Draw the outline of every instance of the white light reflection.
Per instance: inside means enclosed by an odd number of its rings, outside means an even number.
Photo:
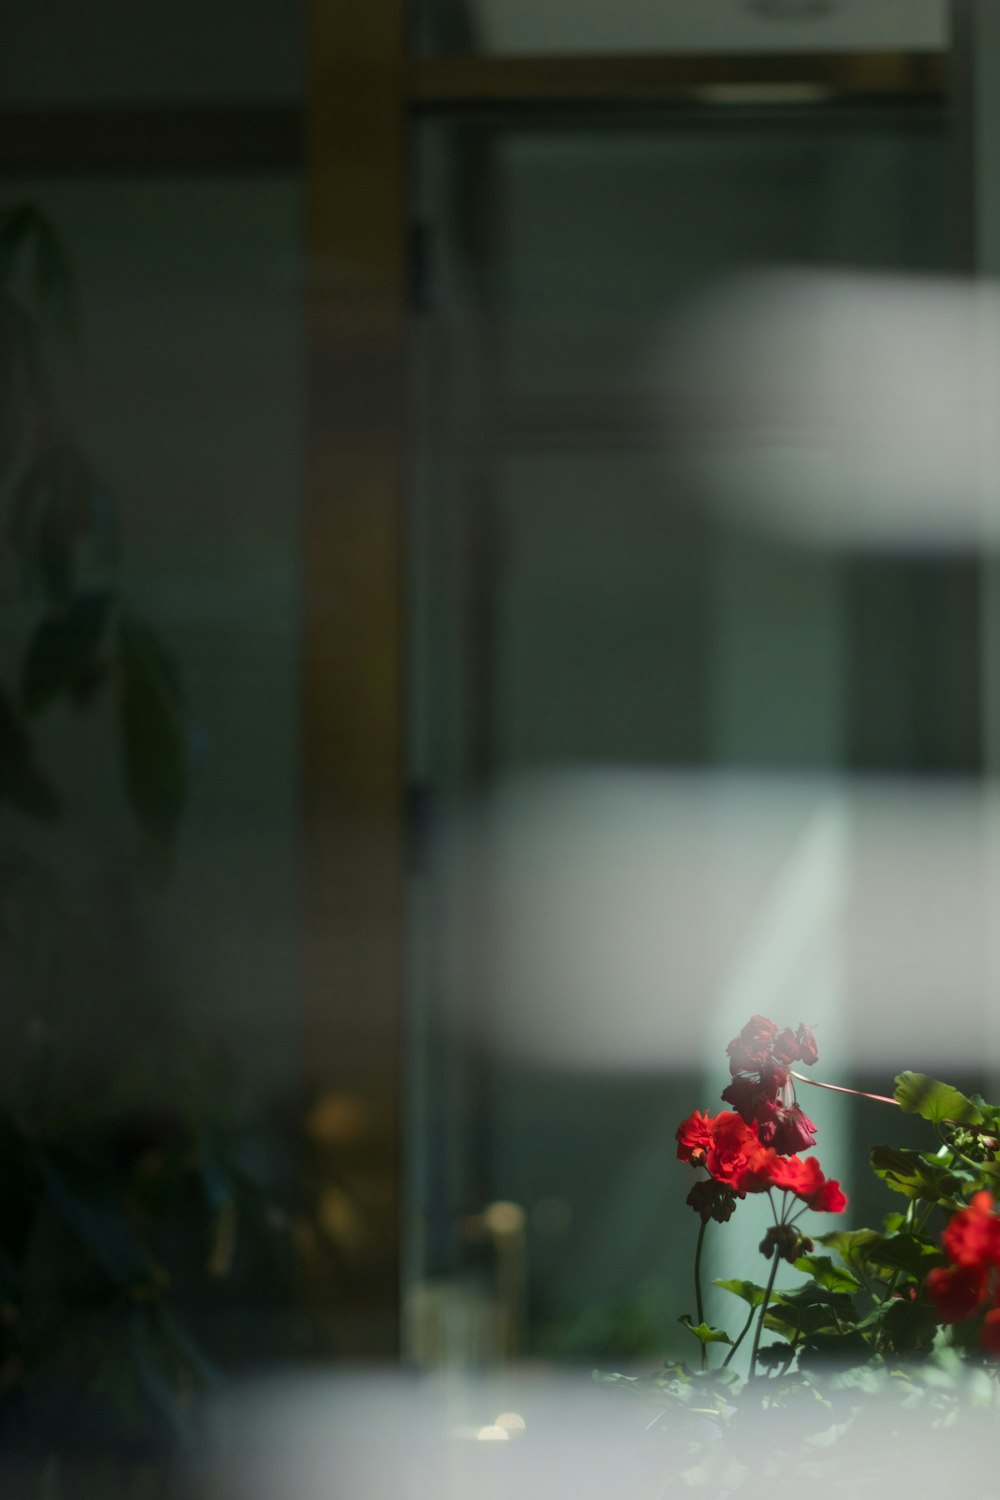
[[[814,545],[901,550],[996,549],[1000,544],[1000,429],[994,415],[1000,407],[1000,292],[994,284],[840,273],[792,272],[743,278],[718,290],[666,337],[659,380],[671,393],[663,415],[680,462],[689,464],[716,506],[746,523]]]
[[[478,822],[464,826],[447,859],[456,887],[451,945],[457,998],[470,998],[469,1026],[482,1028],[502,1052],[560,1067],[636,1071],[700,1066],[754,1009],[818,1023],[824,1064],[847,1046],[854,1062],[893,1073],[905,1067],[953,1067],[981,1060],[987,1015],[991,914],[1000,896],[986,834],[987,789],[978,782],[610,771],[524,779],[499,790]]]
[[[208,1461],[200,1466],[198,1491],[225,1500],[427,1500],[508,1500],[615,1500],[619,1497],[738,1494],[744,1500],[798,1493],[815,1497],[853,1494],[946,1495],[959,1483],[963,1496],[995,1495],[995,1436],[998,1390],[982,1372],[970,1371],[967,1380],[948,1383],[909,1404],[856,1383],[838,1394],[836,1407],[826,1410],[808,1393],[801,1406],[762,1408],[728,1440],[714,1422],[696,1421],[674,1408],[663,1412],[630,1392],[563,1376],[529,1380],[506,1377],[530,1418],[520,1442],[455,1440],[454,1411],[488,1408],[499,1383],[485,1378],[434,1384],[399,1376],[287,1378],[228,1392],[208,1414]]]

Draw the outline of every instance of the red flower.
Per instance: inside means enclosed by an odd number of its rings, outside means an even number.
[[[767,1120],[771,1118],[778,1108],[776,1101],[768,1087],[759,1080],[742,1075],[733,1078],[731,1082],[722,1092],[722,1099],[730,1104],[748,1125],[755,1123],[761,1125]]]
[[[818,1053],[812,1029],[801,1022],[796,1033],[796,1039],[799,1048],[801,1061],[809,1067],[817,1061]]]
[[[697,1166],[704,1164],[707,1153],[712,1144],[712,1132],[710,1116],[701,1112],[696,1111],[677,1128],[676,1137],[678,1144],[677,1156],[680,1161],[688,1161]]]
[[[772,1147],[781,1155],[791,1155],[814,1146],[816,1137],[816,1127],[798,1104],[789,1107],[777,1106],[769,1119],[761,1123],[759,1131],[761,1142]]]
[[[994,1211],[994,1199],[987,1190],[975,1194],[968,1205],[954,1214],[942,1235],[942,1246],[953,1264],[931,1270],[926,1279],[926,1288],[942,1321],[946,1323],[960,1322],[971,1316],[987,1301],[994,1304],[986,1313],[981,1333],[981,1345],[989,1353],[1000,1355],[1000,1218]]]
[[[942,1244],[950,1259],[959,1266],[985,1269],[990,1265],[1000,1266],[1000,1219],[993,1212],[993,1197],[987,1190],[975,1194],[967,1207],[955,1213],[942,1235]]]
[[[712,1121],[712,1145],[707,1155],[706,1166],[714,1180],[730,1185],[740,1194],[757,1189],[750,1184],[763,1156],[767,1154],[761,1144],[755,1129],[744,1122],[739,1115],[731,1112],[722,1112]]]
[[[742,1072],[757,1072],[770,1060],[772,1043],[778,1029],[774,1022],[762,1015],[755,1015],[728,1044],[727,1053],[730,1059],[730,1070],[733,1075]]]
[[[1000,1308],[994,1308],[986,1314],[981,1335],[981,1346],[990,1354],[1000,1357]]]
[[[789,1065],[799,1060],[801,1056],[801,1049],[795,1034],[790,1028],[786,1027],[775,1036],[772,1045],[773,1056],[777,1061]]]
[[[846,1208],[847,1200],[837,1180],[825,1178],[819,1163],[815,1157],[801,1158],[797,1156],[776,1156],[770,1170],[770,1182],[774,1187],[791,1192],[814,1210],[840,1213]]]
[[[985,1272],[975,1267],[952,1266],[935,1268],[928,1273],[926,1280],[926,1288],[941,1321],[945,1323],[954,1323],[965,1320],[975,1312],[983,1296],[985,1285]]]

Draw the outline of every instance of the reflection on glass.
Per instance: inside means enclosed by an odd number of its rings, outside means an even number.
[[[908,984],[926,994],[945,978],[931,937],[934,913],[951,913],[946,963],[955,994],[953,1056],[963,1057],[982,1015],[981,924],[975,782],[979,761],[976,594],[965,551],[927,529],[916,547],[843,530],[782,527],[750,495],[781,456],[788,426],[826,390],[874,374],[879,329],[894,346],[877,368],[907,370],[903,326],[948,326],[958,350],[965,335],[921,282],[894,282],[899,273],[947,271],[946,142],[934,112],[823,111],[686,117],[660,129],[425,127],[416,208],[425,252],[414,369],[411,773],[421,789],[426,858],[414,886],[411,1004],[415,1029],[409,1273],[461,1346],[457,1308],[497,1309],[505,1267],[494,1245],[455,1232],[499,1199],[521,1205],[524,1217],[528,1352],[584,1359],[662,1351],[671,1338],[671,1275],[682,1275],[673,1192],[649,1189],[670,1174],[671,1138],[704,1065],[755,1010],[820,1026],[824,1061],[840,1075],[883,1067]],[[835,340],[810,301],[740,304],[731,289],[787,267],[811,268],[819,304],[834,307]],[[808,1112],[824,1129],[824,1168],[840,1173],[849,1150],[850,1116],[824,1098]],[[937,777],[936,796],[881,792],[871,777]],[[921,957],[900,937],[887,953],[875,934],[922,927]],[[910,388],[894,391],[897,429],[925,398]],[[802,470],[803,505],[828,506],[831,478],[811,496],[809,463]],[[884,475],[870,462],[859,478],[875,505]],[[796,409],[784,374],[802,367],[803,375]],[[941,1052],[933,1028],[918,1045]]]
[[[719,51],[724,52],[812,52],[829,50],[938,49],[947,46],[948,14],[946,0],[769,0],[714,0],[709,6],[698,0],[622,0],[611,6],[600,0],[433,0],[416,0],[420,50],[449,53],[540,54],[544,55]]]

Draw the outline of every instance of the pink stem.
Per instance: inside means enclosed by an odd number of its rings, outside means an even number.
[[[837,1085],[821,1082],[816,1079],[798,1073],[790,1069],[790,1075],[797,1080],[819,1088],[865,1098],[899,1107],[898,1101],[893,1098]]]

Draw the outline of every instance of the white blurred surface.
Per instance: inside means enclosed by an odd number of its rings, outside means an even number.
[[[631,1392],[593,1384],[587,1377],[485,1378],[436,1384],[389,1375],[276,1379],[232,1394],[216,1409],[211,1426],[211,1493],[225,1500],[545,1500],[645,1500],[695,1494],[774,1500],[795,1494],[943,1496],[957,1487],[968,1500],[991,1500],[996,1495],[995,1456],[996,1385],[983,1376],[970,1379],[950,1426],[931,1397],[907,1411],[896,1398],[850,1392],[832,1423],[825,1413],[817,1423],[815,1398],[788,1409],[746,1409],[729,1441],[718,1438],[715,1423],[685,1420],[675,1410],[647,1404]],[[523,1429],[499,1427],[508,1412],[522,1418]]]
[[[975,781],[610,770],[515,778],[495,795],[482,817],[458,830],[444,857],[456,887],[451,948],[453,983],[470,1008],[469,1025],[484,1029],[501,1052],[568,1068],[653,1071],[701,1067],[755,1011],[817,1026],[821,1076],[847,1052],[854,1064],[868,1068],[949,1067],[981,1063],[987,1031],[992,912],[997,903],[986,785]]]
[[[866,274],[789,272],[740,278],[715,292],[667,340],[663,359],[682,451],[719,509],[747,524],[815,545],[918,551],[975,550],[1000,546],[1000,432],[995,415],[1000,406],[1000,292],[996,283]]]

